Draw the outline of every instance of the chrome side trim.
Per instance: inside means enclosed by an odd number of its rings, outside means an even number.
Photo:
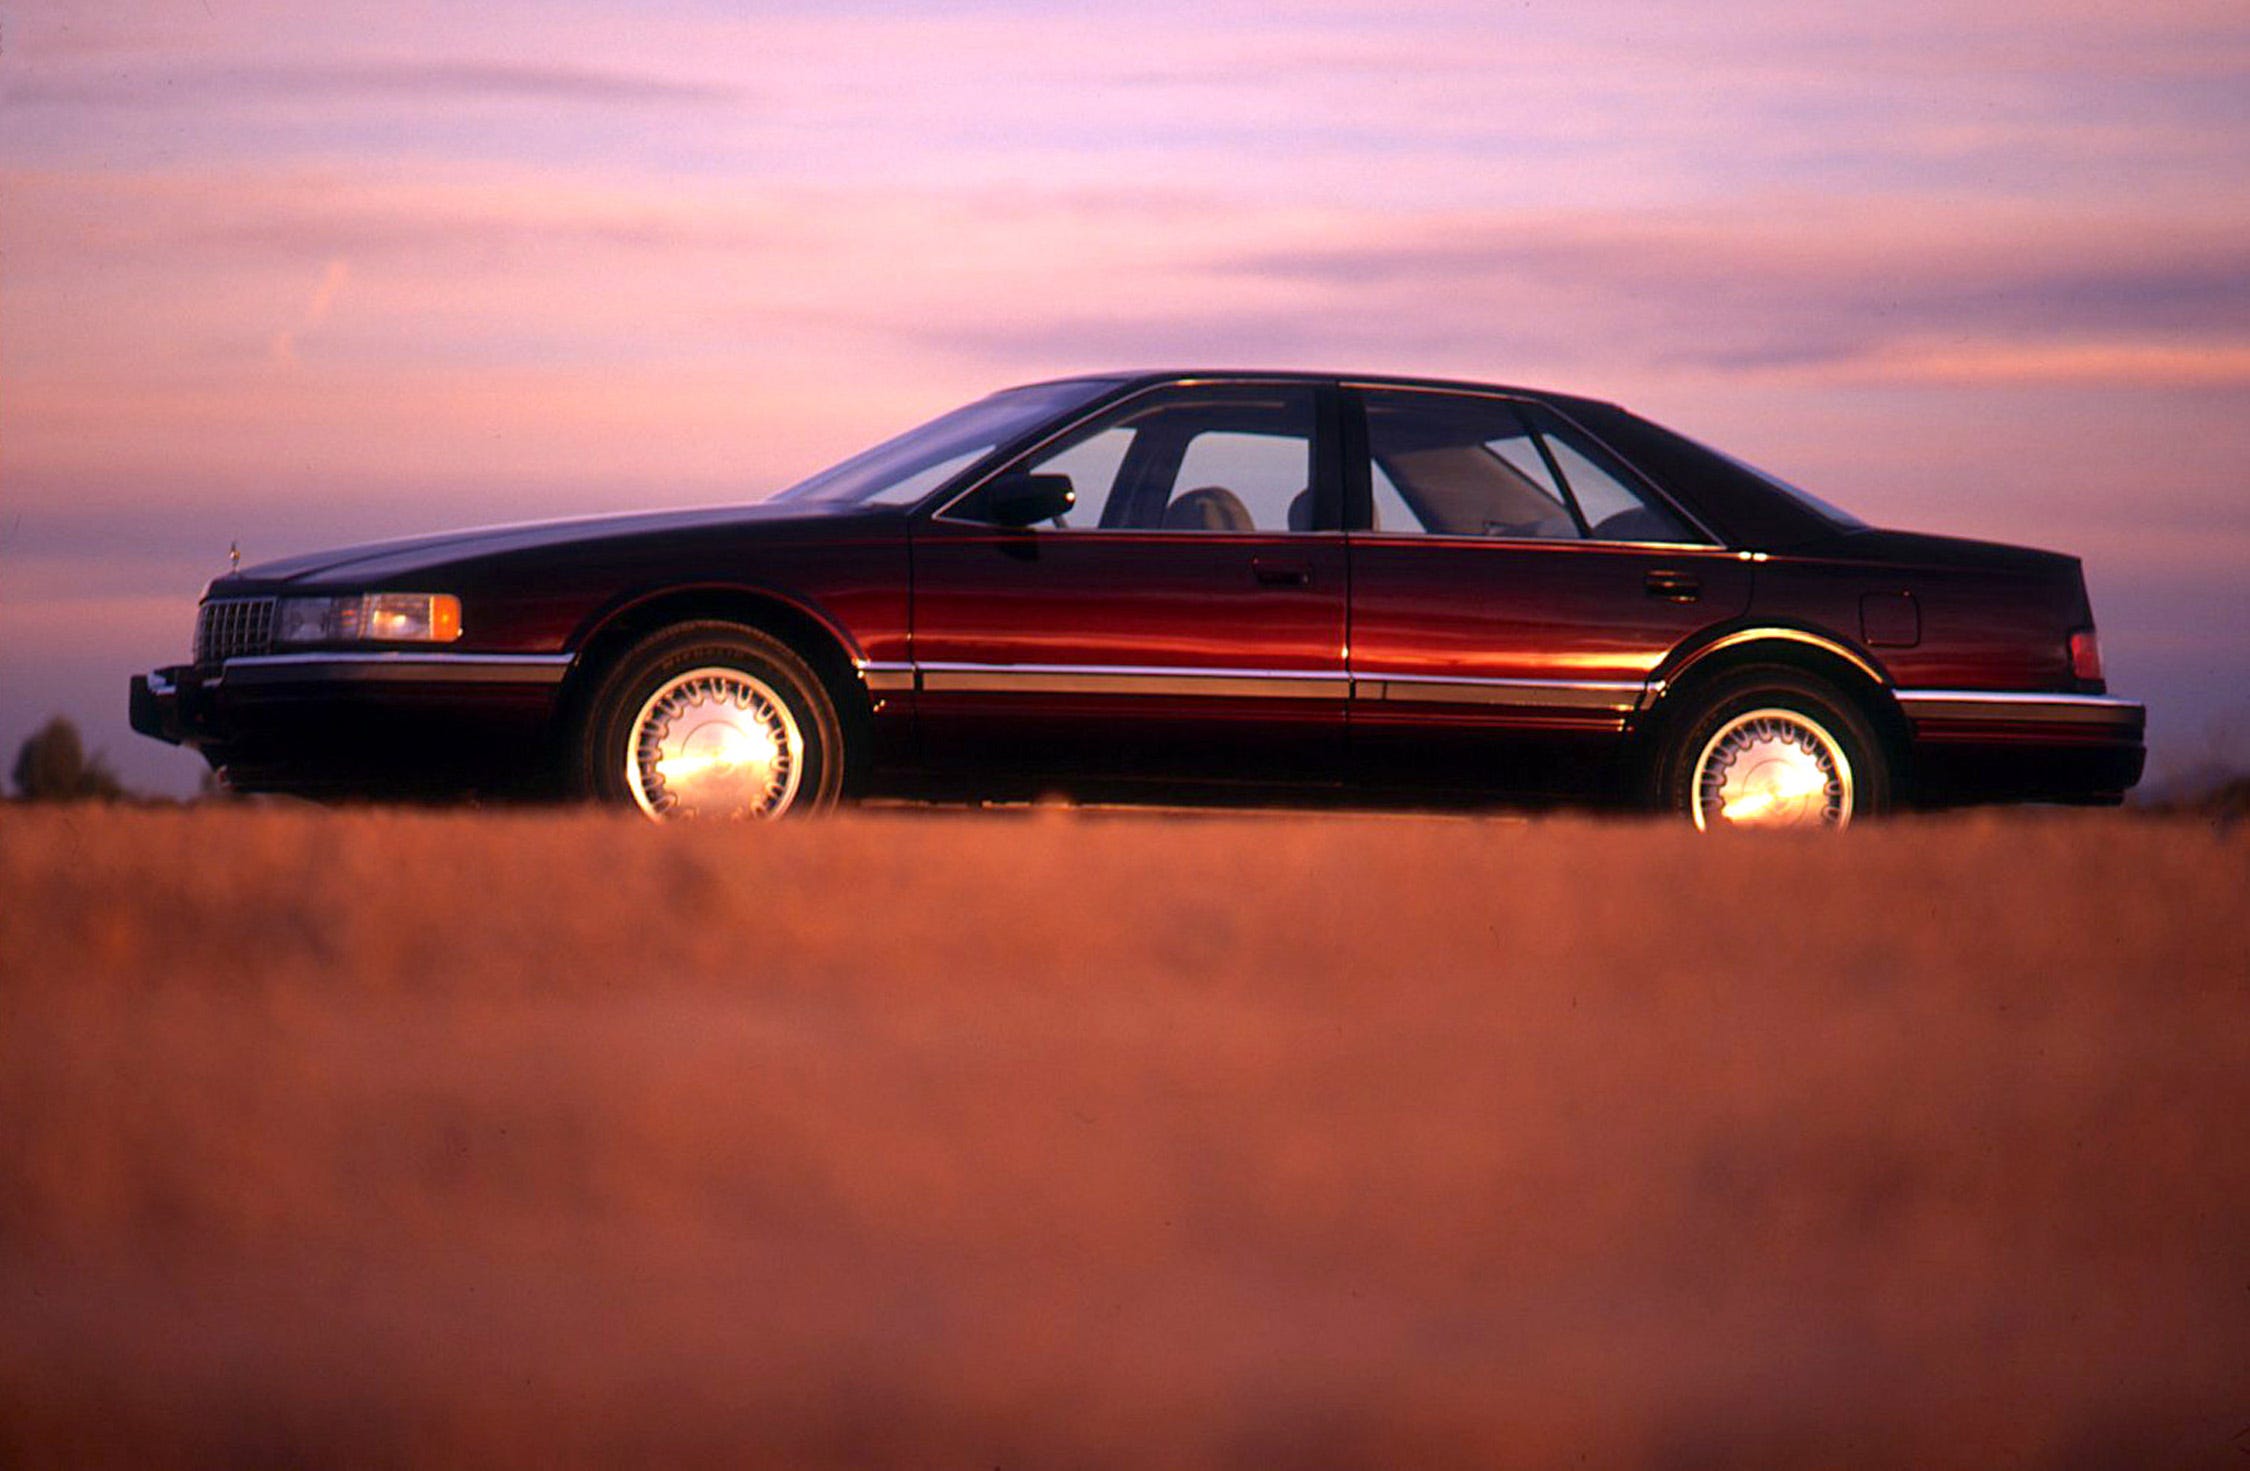
[[[1917,720],[1956,720],[1995,723],[2029,723],[2105,725],[2137,730],[2145,724],[2145,707],[2141,703],[2109,696],[2035,692],[2026,693],[1929,689],[1899,689],[1893,693],[1906,715]]]
[[[911,663],[874,661],[859,661],[857,667],[867,689],[872,693],[911,693],[917,688],[915,669]]]
[[[1346,533],[1358,542],[1377,541],[1404,545],[1479,546],[1519,550],[1650,551],[1680,556],[1712,556],[1730,560],[1748,560],[1754,554],[1736,551],[1720,545],[1694,542],[1665,542],[1610,540],[1588,537],[1512,537],[1414,531],[1364,529]],[[1315,533],[1286,533],[1292,535],[1307,535]]]
[[[1541,680],[1415,675],[1356,676],[1344,671],[1262,670],[1258,669],[1031,664],[1008,665],[943,662],[918,665],[872,664],[861,666],[872,688],[946,693],[1139,695],[1165,697],[1341,699],[1574,709],[1623,715],[1638,707],[1645,687],[1638,681]]]
[[[542,685],[559,683],[569,671],[573,654],[531,655],[339,651],[247,656],[227,660],[222,667],[222,679],[231,686],[318,682],[361,683],[461,683]]]
[[[1561,708],[1625,714],[1637,709],[1646,686],[1641,682],[1464,678],[1448,676],[1386,675],[1360,678],[1354,694],[1378,700],[1522,707]]]
[[[1028,664],[1000,665],[948,662],[919,664],[920,690],[932,693],[1003,693],[1341,699],[1349,692],[1350,676],[1344,672]]]

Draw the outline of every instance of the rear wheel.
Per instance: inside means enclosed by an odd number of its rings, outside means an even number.
[[[1769,828],[1843,829],[1856,819],[1888,810],[1891,784],[1884,743],[1855,702],[1824,681],[1788,667],[1760,667],[1731,672],[1693,693],[1660,742],[1653,780],[1656,806],[1686,816],[1698,829]]]
[[[759,631],[724,622],[698,622],[669,628],[631,648],[609,668],[589,698],[574,755],[579,788],[601,800],[635,808],[651,818],[772,818],[833,807],[841,787],[843,744],[835,707],[813,670],[785,644]]]

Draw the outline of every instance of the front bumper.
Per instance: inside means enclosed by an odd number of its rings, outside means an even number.
[[[566,655],[346,652],[248,656],[229,660],[215,670],[173,665],[131,678],[129,722],[142,735],[199,750],[239,790],[295,791],[315,794],[514,787],[534,768],[543,769],[555,710],[572,660]]]
[[[183,716],[180,676],[188,671],[173,667],[131,677],[129,698],[129,719],[132,729],[140,734],[177,745],[188,744],[189,721]]]

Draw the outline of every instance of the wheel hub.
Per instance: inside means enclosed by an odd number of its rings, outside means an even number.
[[[794,799],[802,769],[803,741],[792,714],[769,686],[739,669],[705,668],[679,675],[659,687],[647,700],[633,725],[626,760],[627,784],[641,810],[655,817],[767,817],[779,815]]]
[[[1697,763],[1692,814],[1697,827],[1842,827],[1850,821],[1853,804],[1852,770],[1841,746],[1820,723],[1797,711],[1772,709],[1748,712],[1725,723],[1706,745]]]

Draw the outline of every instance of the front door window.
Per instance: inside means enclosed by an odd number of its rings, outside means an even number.
[[[1138,396],[1104,418],[1025,458],[1017,468],[1036,474],[1069,476],[1076,496],[1075,508],[1050,524],[1058,530],[1163,531],[1264,534],[1333,529],[1339,520],[1315,495],[1315,394],[1303,384],[1183,387]],[[959,519],[979,520],[978,497],[973,494],[948,514]]]

